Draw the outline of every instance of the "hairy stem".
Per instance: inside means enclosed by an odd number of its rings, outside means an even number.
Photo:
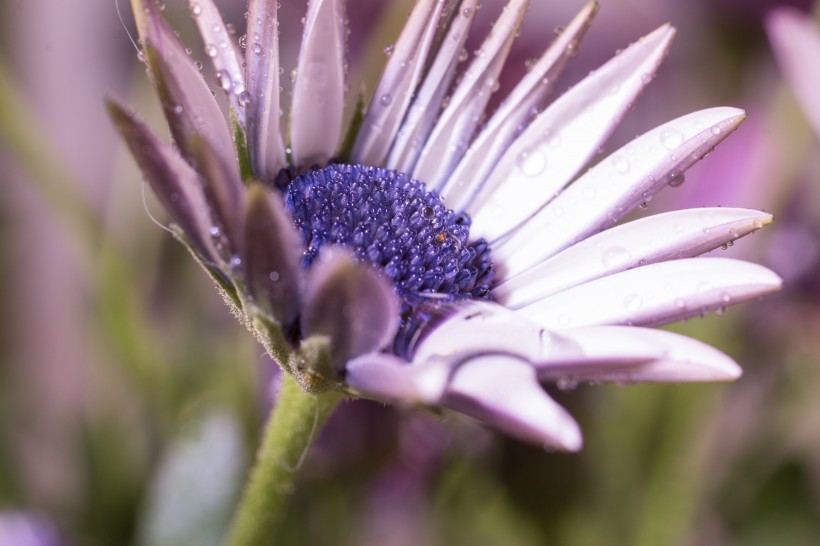
[[[268,421],[255,463],[235,515],[227,542],[228,546],[261,546],[273,543],[284,512],[285,502],[292,490],[296,472],[315,437],[341,399],[341,393],[331,392],[314,395],[305,393],[290,374],[286,374],[282,386],[277,404]]]

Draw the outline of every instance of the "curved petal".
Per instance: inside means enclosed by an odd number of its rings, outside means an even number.
[[[442,361],[437,361],[415,364],[411,364],[394,355],[381,353],[369,353],[356,358],[347,363],[345,370],[345,381],[353,392],[362,396],[379,400],[403,403],[434,405],[439,403],[450,376],[452,367]]]
[[[525,272],[504,281],[493,289],[493,295],[507,307],[516,308],[549,296],[576,285],[632,268],[668,260],[693,257],[727,244],[770,223],[772,219],[771,215],[753,210],[718,207],[675,211],[643,218],[612,228],[585,239]]]
[[[263,180],[274,180],[279,171],[286,165],[285,154],[280,125],[279,68],[278,34],[279,26],[277,15],[278,0],[249,0],[248,7],[247,45],[245,54],[246,74],[246,82],[251,99],[247,107],[247,129],[248,151],[255,176]]]
[[[593,326],[562,330],[561,335],[571,340],[584,349],[585,357],[574,361],[557,359],[534,364],[542,381],[611,381],[621,383],[656,382],[703,382],[736,380],[742,373],[741,368],[729,357],[708,345],[685,336],[661,330],[624,326]],[[656,355],[652,358],[641,360],[629,357],[640,353]],[[612,355],[610,359],[599,361],[594,358],[595,354]],[[615,359],[615,355],[625,356],[620,362]]]
[[[619,123],[639,94],[651,80],[667,51],[675,32],[669,25],[664,25],[627,48],[563,95],[538,116],[507,150],[467,210],[473,218],[473,229],[477,235],[493,240],[507,233],[540,209],[579,172]]]
[[[574,287],[514,311],[546,328],[557,329],[590,325],[659,325],[697,316],[775,291],[780,288],[782,282],[779,276],[762,266],[742,261],[722,258],[691,258],[671,261],[632,269]]]
[[[280,324],[289,325],[296,319],[299,313],[302,293],[301,278],[301,262],[302,248],[300,239],[284,207],[281,196],[276,192],[272,192],[259,182],[252,182],[248,190],[244,230],[244,256],[248,287],[258,304],[270,312]]]
[[[781,7],[772,10],[766,20],[766,27],[776,59],[785,77],[813,128],[816,134],[820,137],[820,100],[817,93],[820,88],[820,65],[816,62],[820,57],[820,30],[815,22],[807,15],[793,8]]]
[[[418,90],[398,132],[386,164],[388,168],[406,172],[411,172],[440,112],[441,105],[455,75],[457,66],[480,0],[463,0],[452,20],[447,32],[436,53],[435,57]]]
[[[356,163],[375,166],[381,165],[385,160],[420,79],[432,44],[436,34],[440,17],[447,0],[420,0],[415,6],[396,43],[369,105],[352,152],[352,160]]]
[[[190,162],[194,162],[193,136],[197,135],[206,140],[227,166],[236,162],[232,139],[223,115],[213,95],[193,61],[161,14],[159,6],[151,0],[132,0],[133,11],[144,50],[145,59],[149,67],[172,134],[184,157]]]
[[[242,62],[244,57],[229,32],[213,0],[191,0],[188,4],[190,13],[196,23],[204,43],[206,56],[210,58],[215,70],[218,85],[226,94],[230,104],[243,128],[245,127],[245,107],[250,99],[246,92],[245,77]]]
[[[578,451],[582,446],[581,432],[576,422],[565,410],[548,396],[539,385],[534,368],[521,360],[502,356],[485,356],[470,360],[456,370],[447,389],[444,405],[475,418],[520,439],[568,451]]]
[[[612,225],[664,187],[680,183],[685,170],[709,153],[718,144],[734,131],[745,118],[744,111],[733,108],[713,108],[683,116],[646,133],[620,149],[591,169],[507,238],[493,247],[494,256],[505,264],[509,276],[515,275],[594,233]]]
[[[430,190],[439,190],[466,149],[493,91],[498,85],[498,78],[518,29],[531,0],[510,0],[497,20],[452,95],[447,106],[438,119],[422,150],[413,172],[413,178],[425,182]]]
[[[554,41],[499,107],[471,145],[450,176],[441,192],[449,207],[455,210],[464,210],[516,136],[526,124],[532,113],[552,90],[559,75],[571,57],[577,53],[581,41],[599,7],[597,2],[591,1],[585,5]]]
[[[210,231],[213,224],[198,173],[175,151],[160,141],[147,126],[126,109],[110,99],[107,103],[108,112],[118,131],[128,146],[145,178],[160,201],[194,246],[206,260],[217,262],[219,254],[214,246]]]
[[[344,62],[345,36],[342,0],[311,0],[308,4],[308,9],[297,67],[291,115],[291,145],[294,164],[298,166],[324,165],[336,152],[342,131],[345,77]]]
[[[302,330],[306,337],[313,335],[325,335],[330,338],[333,364],[340,371],[346,362],[362,354],[380,350],[391,342],[398,328],[400,304],[393,290],[392,284],[367,266],[357,263],[348,250],[330,247],[324,250],[313,265],[306,289],[305,302],[301,320]]]

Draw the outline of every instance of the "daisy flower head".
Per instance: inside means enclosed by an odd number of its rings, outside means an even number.
[[[567,451],[583,445],[577,422],[543,390],[542,383],[722,381],[739,377],[741,368],[726,355],[696,340],[650,327],[704,314],[778,289],[780,278],[761,266],[733,259],[699,256],[769,224],[769,214],[731,207],[682,210],[619,222],[659,190],[681,183],[685,170],[709,153],[743,121],[745,112],[728,106],[699,111],[662,124],[584,170],[657,71],[675,33],[667,24],[639,39],[556,99],[551,95],[557,77],[576,51],[599,6],[589,2],[561,31],[493,112],[487,108],[529,0],[509,0],[473,57],[465,60],[464,46],[480,0],[417,0],[370,97],[349,98],[345,49],[346,31],[342,0],[308,0],[289,113],[280,113],[279,31],[276,0],[249,0],[246,32],[235,42],[212,0],[192,0],[188,6],[201,34],[205,55],[213,64],[215,80],[206,79],[153,0],[132,0],[144,58],[163,107],[175,145],[164,144],[132,112],[110,101],[109,112],[146,178],[173,220],[172,230],[215,281],[226,301],[282,367],[308,391],[339,390],[351,396],[457,410],[516,437]],[[228,98],[223,108],[211,88]]]

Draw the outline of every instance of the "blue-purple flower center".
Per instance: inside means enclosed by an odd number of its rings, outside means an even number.
[[[308,269],[326,244],[339,245],[352,249],[358,259],[376,266],[393,282],[397,292],[410,307],[431,300],[445,302],[468,298],[489,298],[489,291],[494,272],[490,256],[490,248],[485,240],[469,241],[470,217],[447,209],[438,195],[427,191],[425,185],[400,172],[367,166],[336,164],[308,172],[294,179],[285,189],[285,205],[303,239],[306,248],[303,260],[304,267]]]

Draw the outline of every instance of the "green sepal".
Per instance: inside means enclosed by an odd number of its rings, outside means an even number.
[[[350,157],[364,119],[365,101],[364,94],[364,90],[361,90],[358,95],[349,127],[338,156],[339,161],[345,163],[350,162]]]
[[[230,112],[230,119],[236,153],[239,166],[241,181],[248,182],[253,176],[248,147],[246,133],[244,128],[240,122],[235,110],[231,107]]]
[[[330,338],[327,336],[315,335],[304,340],[296,351],[291,355],[290,364],[291,373],[304,391],[313,394],[317,394],[335,390],[344,391],[344,384],[339,381],[332,363]]]

